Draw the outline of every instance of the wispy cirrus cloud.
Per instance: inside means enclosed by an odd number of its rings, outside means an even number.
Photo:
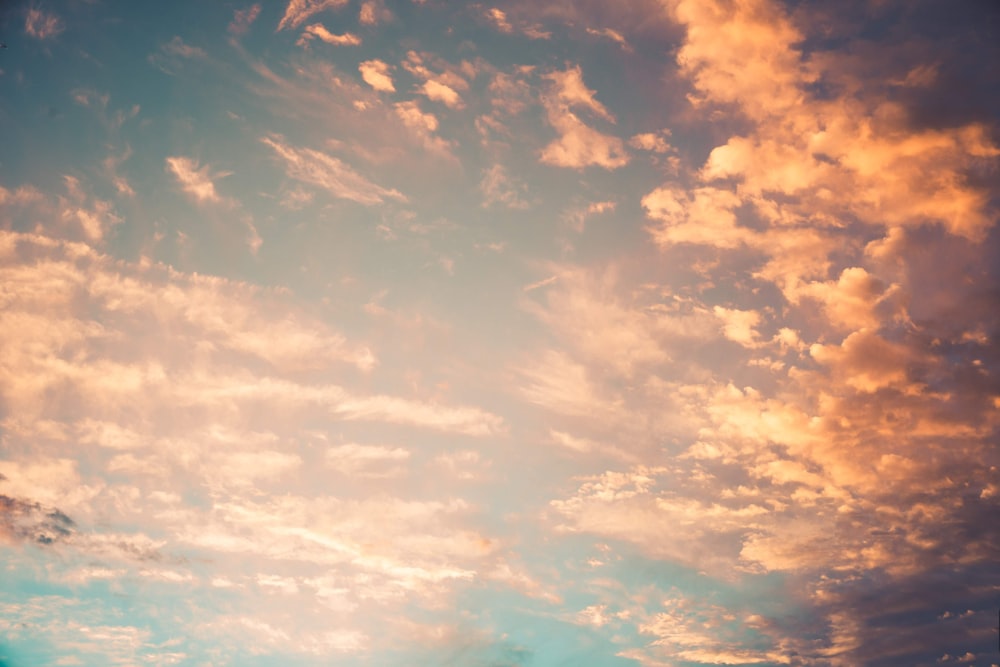
[[[290,0],[278,25],[278,30],[292,29],[296,28],[316,14],[327,10],[340,8],[347,4],[347,0]]]
[[[183,191],[189,195],[198,203],[221,203],[224,199],[216,192],[215,180],[229,175],[228,171],[215,174],[211,174],[208,165],[201,166],[196,159],[182,156],[173,156],[166,158],[166,166],[177,180]]]
[[[308,148],[296,148],[285,143],[283,136],[273,135],[260,140],[266,145],[273,149],[284,162],[289,177],[322,188],[336,197],[368,205],[380,204],[387,200],[405,201],[406,197],[396,190],[384,188],[370,181],[339,159],[323,152]]]
[[[325,26],[319,23],[314,23],[306,27],[297,43],[300,45],[306,45],[314,39],[318,39],[326,43],[339,46],[356,46],[361,44],[363,40],[353,33],[335,34],[331,33]]]

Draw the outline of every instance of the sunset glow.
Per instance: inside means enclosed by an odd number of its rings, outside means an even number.
[[[425,0],[169,1],[56,0],[2,3],[0,7],[0,496],[0,667],[64,665],[595,667],[998,665],[1000,453],[1000,6],[992,2],[728,0],[515,0],[494,4]]]

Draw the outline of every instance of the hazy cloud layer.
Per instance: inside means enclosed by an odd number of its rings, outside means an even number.
[[[807,3],[707,0],[468,3],[294,0],[229,6],[176,2],[155,13],[127,3],[16,3],[5,11],[0,81],[7,138],[0,166],[0,645],[3,665],[133,664],[306,665],[988,665],[995,663],[1000,508],[997,177],[1000,131],[995,14],[982,3]]]

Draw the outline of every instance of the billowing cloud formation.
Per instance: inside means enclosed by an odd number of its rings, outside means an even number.
[[[319,151],[307,148],[295,148],[285,144],[282,136],[264,137],[261,141],[270,147],[285,161],[288,177],[317,186],[331,193],[336,197],[350,200],[367,205],[378,204],[388,199],[405,200],[404,196],[396,190],[388,190],[369,181],[339,159]]]

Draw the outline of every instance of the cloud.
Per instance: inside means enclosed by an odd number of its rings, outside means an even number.
[[[636,149],[654,152],[655,153],[665,153],[670,152],[672,148],[665,138],[665,136],[670,136],[670,132],[666,130],[659,133],[645,133],[637,134],[630,138],[629,145]]]
[[[493,7],[485,11],[486,16],[500,32],[509,33],[513,32],[513,27],[507,19],[506,13],[498,8]]]
[[[362,43],[361,39],[352,33],[345,33],[341,35],[337,35],[329,32],[322,24],[316,23],[306,27],[297,43],[300,45],[307,45],[312,39],[317,38],[326,43],[341,46],[356,46]]]
[[[397,191],[384,188],[370,181],[355,171],[347,164],[335,157],[313,149],[292,147],[285,143],[283,137],[275,135],[264,138],[260,140],[273,149],[284,162],[289,177],[324,189],[336,197],[353,201],[366,205],[380,204],[389,199],[405,201],[405,197]]]
[[[236,35],[241,35],[246,33],[259,16],[261,9],[261,5],[257,3],[245,9],[234,11],[233,18],[228,27],[229,32]]]
[[[178,156],[166,158],[166,164],[180,184],[182,189],[198,203],[219,203],[223,201],[216,191],[213,178],[225,177],[227,173],[218,174],[214,177],[210,175],[208,165],[200,166],[196,159]]]
[[[361,5],[359,11],[359,22],[363,25],[375,25],[379,23],[392,20],[394,17],[391,11],[385,7],[383,0],[365,0]]]
[[[407,58],[402,64],[405,69],[414,76],[425,81],[417,90],[431,100],[440,102],[453,109],[459,109],[465,106],[457,90],[467,90],[469,86],[467,77],[475,75],[474,66],[464,62],[461,69],[451,65],[440,59],[428,54],[421,54],[411,50],[407,53]],[[436,73],[427,67],[428,60],[440,72]]]
[[[186,44],[181,37],[177,36],[162,46],[163,51],[169,54],[187,58],[205,58],[207,55],[203,49]]]
[[[617,43],[624,51],[632,51],[631,47],[621,33],[611,28],[605,28],[601,29],[587,28],[586,33],[607,38]]]
[[[461,98],[455,90],[444,84],[432,79],[427,81],[421,86],[420,91],[431,100],[440,102],[452,109],[461,109],[464,105]]]
[[[406,400],[390,396],[371,396],[369,397],[349,397],[339,401],[332,407],[333,412],[349,420],[383,420],[387,422],[421,426],[475,436],[486,436],[504,432],[504,420],[498,416],[477,408],[455,407]]]
[[[79,230],[86,241],[99,244],[104,239],[110,229],[122,223],[123,219],[117,215],[111,202],[88,195],[78,179],[72,176],[64,176],[67,193],[67,197],[58,197],[58,216],[61,222],[66,223],[71,231]]]
[[[687,39],[678,54],[678,65],[695,87],[694,103],[733,105],[755,125],[746,136],[735,136],[713,150],[701,171],[703,180],[738,179],[740,193],[760,207],[800,219],[806,215],[832,220],[849,213],[874,226],[942,224],[951,233],[978,240],[993,222],[983,213],[985,192],[970,185],[960,174],[972,165],[1000,154],[980,125],[972,124],[941,130],[910,130],[901,105],[876,95],[863,98],[853,88],[833,86],[828,96],[815,96],[809,87],[818,81],[837,81],[837,60],[832,58],[804,58],[797,46],[804,37],[778,7],[761,0],[731,11],[718,12],[704,3],[681,1],[672,6],[677,20],[689,28]],[[769,192],[795,196],[798,203],[782,206],[770,203]]]
[[[725,337],[746,347],[755,347],[760,334],[755,328],[761,321],[761,315],[754,311],[748,311],[715,306],[713,311],[723,324],[723,332]]]
[[[337,471],[343,474],[370,478],[381,478],[396,477],[405,473],[403,466],[410,458],[410,453],[407,449],[351,443],[342,445],[333,446],[328,449],[325,456],[327,464]]]
[[[550,125],[559,133],[559,137],[543,149],[540,156],[541,162],[555,166],[580,169],[589,166],[600,166],[609,170],[621,167],[628,163],[629,159],[621,139],[603,134],[587,125],[573,112],[573,108],[582,108],[598,118],[613,124],[615,119],[602,104],[594,98],[594,93],[584,85],[579,66],[561,72],[553,72],[546,76],[552,83],[549,93],[542,98]]]
[[[30,36],[40,40],[47,40],[55,37],[64,31],[65,27],[62,21],[56,14],[43,11],[35,7],[30,7],[27,12],[25,22],[25,32]]]
[[[525,193],[526,185],[520,181],[511,176],[501,164],[496,164],[483,172],[479,187],[482,197],[482,207],[490,207],[498,204],[511,209],[524,209],[529,207],[529,203],[522,199]]]
[[[424,147],[428,151],[450,159],[454,159],[451,148],[452,144],[435,133],[439,127],[439,120],[431,113],[422,111],[416,101],[409,101],[395,104],[394,109],[403,126],[408,130],[411,137]]]
[[[389,73],[391,67],[386,63],[379,60],[370,60],[362,62],[358,67],[364,81],[374,89],[381,92],[395,92],[395,88]]]
[[[25,541],[41,545],[50,545],[69,536],[76,528],[74,521],[57,509],[44,507],[38,503],[0,494],[0,542],[18,542]],[[0,477],[0,485],[5,480]]]
[[[850,386],[860,391],[868,393],[893,385],[903,385],[906,381],[909,352],[906,347],[885,340],[867,329],[852,332],[840,345],[828,345],[814,344],[810,349],[810,355],[820,363],[830,367]]]
[[[283,16],[278,25],[277,30],[294,29],[316,14],[331,9],[337,9],[347,4],[347,0],[290,0]]]
[[[492,7],[487,9],[483,9],[483,15],[487,21],[501,33],[510,34],[514,33],[515,27],[510,21],[507,13],[497,7]],[[551,39],[551,33],[545,30],[539,25],[518,21],[517,31],[531,39]]]

